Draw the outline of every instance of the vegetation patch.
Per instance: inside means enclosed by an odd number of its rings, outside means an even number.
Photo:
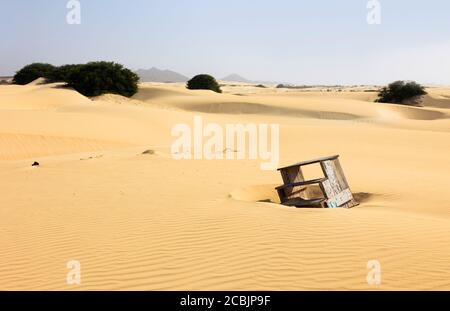
[[[424,87],[417,83],[413,81],[406,82],[404,81],[396,81],[381,89],[378,94],[378,98],[375,102],[384,103],[393,103],[400,104],[415,105],[416,103],[412,100],[427,94]]]
[[[220,86],[214,77],[211,76],[206,74],[201,74],[194,77],[190,80],[187,83],[187,88],[191,90],[211,90],[218,93],[222,93]]]

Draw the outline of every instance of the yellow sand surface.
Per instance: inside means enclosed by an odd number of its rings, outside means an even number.
[[[416,289],[450,289],[450,87],[430,88],[420,108],[374,103],[376,93],[358,89],[346,88],[340,91],[317,88],[298,90],[259,88],[249,85],[225,86],[223,94],[186,90],[182,84],[141,84],[139,93],[130,99],[108,94],[91,100],[59,84],[43,84],[37,82],[26,86],[0,85],[0,290],[215,290]],[[280,125],[280,166],[317,157],[339,154],[344,171],[356,198],[361,204],[354,209],[294,209],[280,206],[274,187],[282,183],[278,171],[261,171],[259,160],[173,160],[170,148],[175,139],[171,134],[172,127],[179,123],[192,124],[194,116],[202,116],[205,123],[264,123]],[[77,260],[81,265],[81,285],[66,284],[67,262]],[[381,285],[375,286],[367,284],[367,262],[377,260],[381,265]],[[40,167],[30,167],[34,161],[39,161]]]

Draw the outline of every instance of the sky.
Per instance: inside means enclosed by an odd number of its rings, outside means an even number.
[[[12,75],[24,65],[34,62],[46,62],[56,65],[102,60],[119,62],[132,69],[157,67],[176,71],[188,76],[203,73],[208,73],[220,78],[235,72],[251,80],[286,82],[296,84],[384,84],[397,80],[413,80],[426,84],[450,84],[450,0],[377,0],[381,5],[380,24],[369,24],[367,20],[369,0],[226,0],[81,0],[81,24],[67,24],[67,0],[0,0],[0,76]]]

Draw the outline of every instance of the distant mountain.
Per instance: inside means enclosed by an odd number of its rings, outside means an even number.
[[[7,76],[1,76],[0,79],[0,85],[4,85],[11,84],[13,79],[13,77]]]
[[[247,83],[251,83],[253,82],[237,74],[232,74],[220,79],[223,81],[234,82]]]
[[[161,70],[157,68],[153,67],[153,68],[147,70],[141,69],[137,70],[136,72],[140,78],[141,82],[159,82],[163,83],[174,82],[186,82],[190,79],[189,78],[183,75],[173,71],[167,70]]]
[[[275,85],[279,84],[279,82],[269,81],[253,80],[249,80],[237,74],[231,74],[221,79],[221,81],[232,82],[244,83],[253,84],[271,85]]]

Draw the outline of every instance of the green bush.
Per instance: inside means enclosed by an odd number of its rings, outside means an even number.
[[[218,93],[222,93],[220,86],[214,77],[211,76],[206,74],[202,74],[194,77],[190,80],[187,83],[187,88],[193,90],[211,90]]]
[[[24,67],[18,71],[15,75],[13,79],[13,83],[21,85],[25,85],[32,82],[37,79],[42,77],[43,78],[47,78],[51,75],[55,68],[53,65],[44,63],[34,63]]]
[[[412,99],[415,97],[425,95],[427,94],[424,87],[417,83],[412,81],[408,82],[402,81],[397,81],[390,84],[386,87],[384,87],[379,91],[378,98],[375,102],[386,103],[393,103],[402,104],[405,100]]]
[[[79,70],[84,65],[74,64],[68,64],[70,65],[65,65],[57,67],[55,67],[53,71],[47,76],[48,81],[51,82],[68,82],[71,74]]]
[[[139,80],[138,76],[130,70],[117,63],[111,62],[91,62],[84,65],[79,65],[70,69],[66,82],[77,91],[86,96],[98,96],[107,93],[119,94],[127,97],[131,97],[137,92],[138,88],[137,84]]]

